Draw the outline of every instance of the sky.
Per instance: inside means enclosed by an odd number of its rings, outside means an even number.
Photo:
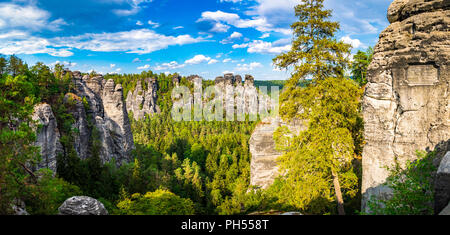
[[[51,67],[58,63],[64,64],[67,68],[84,72],[95,71],[102,74],[111,73],[139,73],[145,70],[151,70],[156,73],[178,73],[185,76],[196,74],[206,79],[212,79],[225,73],[231,72],[242,75],[251,74],[258,80],[280,80],[289,78],[289,73],[273,67],[272,60],[275,56],[290,49],[292,38],[291,24],[296,21],[294,6],[300,3],[300,0],[72,0],[14,0],[8,1],[0,0],[0,54],[5,55],[16,54],[31,66],[38,62],[43,62]],[[332,20],[340,22],[341,28],[336,35],[337,39],[352,44],[353,48],[352,53],[376,44],[380,32],[389,25],[386,16],[387,8],[393,0],[325,0],[325,8],[333,10]]]

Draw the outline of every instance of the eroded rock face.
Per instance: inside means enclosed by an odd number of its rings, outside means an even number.
[[[141,83],[139,82],[136,87],[134,91],[129,91],[127,97],[126,101],[127,111],[133,113],[134,119],[139,120],[144,119],[146,115],[152,115],[156,113],[160,113],[160,109],[157,103],[157,94],[158,84],[156,78],[148,78],[145,82],[147,85],[147,90],[144,90]],[[180,80],[178,77],[174,79],[174,83],[179,84]]]
[[[60,215],[108,215],[108,211],[107,211],[102,203],[95,199],[90,197],[84,196],[76,196],[68,199],[61,205],[58,209]]]
[[[450,202],[450,150],[444,157],[441,162],[436,175],[435,184],[435,212],[439,212],[445,208]],[[450,212],[450,210],[446,211]]]
[[[57,160],[57,155],[63,152],[61,143],[60,142],[60,134],[58,129],[57,122],[50,105],[45,103],[35,106],[33,114],[31,119],[35,120],[40,127],[37,129],[36,142],[35,144],[40,147],[41,161],[37,167],[39,169],[44,168],[48,168],[55,172],[56,172]]]
[[[381,198],[390,196],[390,189],[382,186],[389,174],[384,166],[392,166],[396,159],[402,166],[409,160],[416,160],[416,150],[432,150],[441,143],[446,142],[450,139],[450,111],[449,94],[450,72],[448,62],[450,58],[450,34],[449,30],[450,20],[449,0],[396,0],[391,5],[388,12],[388,17],[391,25],[381,33],[379,41],[374,50],[373,60],[368,69],[368,81],[363,102],[366,144],[363,154],[363,174],[362,187],[363,199],[362,206],[364,210],[367,200],[372,196]]]
[[[80,158],[85,159],[92,155],[92,141],[100,141],[99,151],[100,157],[103,163],[108,162],[114,158],[118,166],[129,161],[131,152],[134,147],[133,138],[126,108],[126,104],[123,100],[122,86],[120,84],[116,85],[112,79],[107,81],[101,76],[97,76],[93,77],[85,76],[81,78],[74,73],[74,81],[76,89],[75,109],[71,111],[76,121],[73,127],[79,130],[75,137],[75,148]]]
[[[250,152],[252,156],[251,161],[251,174],[250,185],[265,189],[272,184],[274,180],[279,174],[279,169],[276,162],[277,158],[282,154],[275,149],[275,142],[273,138],[273,134],[280,126],[287,126],[292,134],[296,135],[305,128],[300,121],[295,121],[288,123],[283,122],[280,117],[268,117],[258,124],[253,132],[249,142],[250,148]]]

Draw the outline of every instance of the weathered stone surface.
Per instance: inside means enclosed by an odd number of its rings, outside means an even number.
[[[450,203],[450,150],[444,157],[441,162],[438,169],[436,176],[435,183],[435,207],[434,205],[435,212],[439,212]]]
[[[107,81],[101,76],[90,77],[87,75],[80,79],[80,76],[73,76],[76,89],[76,98],[75,110],[70,111],[76,120],[74,125],[79,131],[75,138],[75,148],[80,158],[85,159],[91,156],[92,152],[92,147],[90,143],[96,138],[100,141],[100,157],[103,163],[108,162],[115,158],[117,166],[129,161],[131,152],[134,147],[133,138],[127,112],[126,104],[123,100],[123,90],[120,84],[116,85],[112,79]],[[82,100],[84,99],[87,104],[87,110]],[[95,126],[96,133],[92,132]]]
[[[14,214],[12,215],[29,215],[29,213],[27,212],[25,203],[21,200],[15,199],[12,204],[11,206]]]
[[[37,166],[37,169],[48,168],[55,172],[56,172],[56,165],[57,161],[56,158],[58,154],[63,152],[61,143],[60,142],[60,134],[57,126],[57,122],[50,105],[45,103],[35,106],[33,114],[31,119],[35,120],[40,127],[37,129],[36,142],[35,144],[40,147],[41,161]]]
[[[450,215],[450,204],[449,204],[438,214],[441,215]]]
[[[146,115],[152,115],[156,113],[160,113],[160,109],[157,103],[157,94],[158,84],[156,78],[149,78],[144,81],[147,85],[147,90],[144,90],[141,83],[138,83],[134,91],[129,91],[127,96],[126,103],[127,111],[133,113],[134,119],[139,120],[144,119]],[[173,81],[175,85],[178,85],[180,81],[180,77],[176,77]]]
[[[450,109],[449,94],[450,72],[448,62],[450,58],[450,34],[449,30],[450,20],[449,0],[395,0],[389,9],[388,18],[392,24],[381,33],[379,41],[374,49],[374,55],[373,60],[368,69],[368,81],[363,101],[365,128],[365,137],[366,143],[363,154],[363,174],[362,187],[363,199],[362,206],[364,210],[367,201],[372,195],[381,198],[390,196],[390,189],[382,185],[388,176],[388,172],[384,167],[393,165],[396,159],[402,167],[407,161],[416,159],[416,150],[432,150],[440,144],[450,139]]]
[[[61,205],[58,209],[60,215],[108,215],[108,211],[107,211],[102,203],[95,199],[90,197],[84,196],[76,196],[68,199]]]
[[[276,177],[279,175],[279,169],[276,162],[277,158],[282,154],[275,149],[275,142],[273,138],[274,133],[280,126],[287,126],[293,135],[297,135],[304,127],[300,121],[294,121],[291,123],[286,123],[282,121],[280,117],[268,117],[257,125],[249,141],[250,151],[252,156],[251,163],[251,175],[250,184],[264,189],[271,185]]]

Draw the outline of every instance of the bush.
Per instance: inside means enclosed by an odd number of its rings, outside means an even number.
[[[398,164],[393,168],[388,168],[390,174],[385,185],[389,187],[393,190],[392,197],[386,200],[379,200],[372,197],[368,203],[369,214],[382,215],[433,215],[433,209],[432,204],[434,196],[433,186],[432,182],[433,178],[433,174],[436,170],[432,162],[435,155],[433,152],[428,154],[421,152],[416,152],[419,158],[413,162],[408,162],[405,169],[402,169]]]
[[[123,215],[190,215],[194,214],[194,206],[193,202],[189,199],[185,199],[178,196],[166,190],[159,189],[154,192],[147,192],[144,196],[138,193],[134,194],[130,197],[125,198],[116,205],[119,209],[119,213]]]

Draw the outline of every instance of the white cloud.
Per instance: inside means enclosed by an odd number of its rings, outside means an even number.
[[[354,49],[361,48],[366,48],[368,47],[364,44],[358,39],[353,39],[349,36],[345,36],[340,39],[340,40],[344,42],[345,43],[352,45],[352,46]]]
[[[144,70],[150,68],[150,65],[146,64],[146,65],[138,67],[136,68],[139,70]]]
[[[144,24],[140,21],[138,21],[137,20],[136,25],[141,26]]]
[[[169,36],[162,35],[148,29],[138,29],[140,30],[135,30],[111,33],[89,33],[77,36],[67,37],[61,37],[52,39],[57,46],[75,48],[82,50],[86,50],[104,52],[121,52],[141,54],[145,54],[166,48],[173,45],[182,45],[196,43],[204,41],[204,38],[194,38],[189,35]]]
[[[112,68],[116,67],[116,64],[110,64],[110,68]]]
[[[273,54],[278,54],[289,51],[291,49],[291,45],[289,44],[289,40],[283,39],[282,39],[271,43],[273,42],[268,42],[260,40],[255,40],[249,43],[232,45],[233,49],[242,48],[248,48],[247,51],[248,53],[252,53]]]
[[[274,28],[272,24],[268,23],[267,19],[263,17],[254,17],[251,19],[243,19],[237,14],[233,13],[229,13],[218,10],[214,12],[206,11],[201,14],[201,18],[197,20],[197,22],[208,21],[216,22],[211,31],[215,32],[226,32],[229,28],[228,24],[238,28],[254,28],[257,30],[262,32],[273,31],[284,33],[289,33],[292,31],[284,29]],[[223,30],[218,31],[217,28],[221,28]],[[227,26],[228,28],[224,27]]]
[[[185,64],[179,64],[175,61],[173,61],[169,63],[163,63],[162,65],[158,65],[158,66],[153,69],[157,71],[164,70],[171,70],[185,67]]]
[[[185,64],[197,64],[210,61],[212,59],[209,57],[207,57],[203,55],[197,55],[195,56],[191,59],[185,61]]]
[[[172,28],[175,30],[180,29],[182,29],[185,27],[181,26],[177,26]]]
[[[48,12],[37,7],[33,5],[22,6],[12,3],[0,3],[0,30],[11,29],[24,29],[34,31],[39,31],[45,29],[55,31],[60,29],[60,27],[67,24],[64,20],[60,18],[55,20],[51,20],[51,14]]]
[[[262,64],[258,62],[253,62],[249,64],[238,64],[236,68],[237,71],[250,71],[255,69],[256,68],[262,67]]]
[[[237,32],[233,32],[230,36],[222,40],[220,43],[225,44],[231,43],[235,40],[242,38],[243,35],[241,33]]]
[[[218,22],[214,24],[213,28],[210,29],[211,32],[216,32],[220,33],[227,32],[230,27],[230,26],[225,25],[219,22]]]
[[[149,26],[150,24],[153,28],[157,28],[160,27],[160,24],[152,21],[150,19],[148,22]]]
[[[225,59],[221,62],[226,63],[233,61],[229,58],[228,58],[226,59]]]
[[[9,33],[0,34],[0,54],[10,55],[15,54],[28,54],[26,55],[35,54],[49,54],[56,57],[68,57],[73,55],[72,52],[64,48],[57,48],[51,47],[50,41],[46,39],[32,36],[25,32],[19,31],[13,31]]]
[[[208,63],[209,64],[214,64],[219,62],[219,61],[215,59],[211,59]]]
[[[133,59],[132,63],[136,63],[143,62],[138,58],[134,58],[136,59]]]
[[[129,9],[114,9],[113,12],[114,13],[119,16],[127,16],[136,14],[140,11],[142,7],[141,4],[145,3],[149,3],[153,1],[154,0],[113,0],[113,2],[120,3],[128,3],[130,7]]]

